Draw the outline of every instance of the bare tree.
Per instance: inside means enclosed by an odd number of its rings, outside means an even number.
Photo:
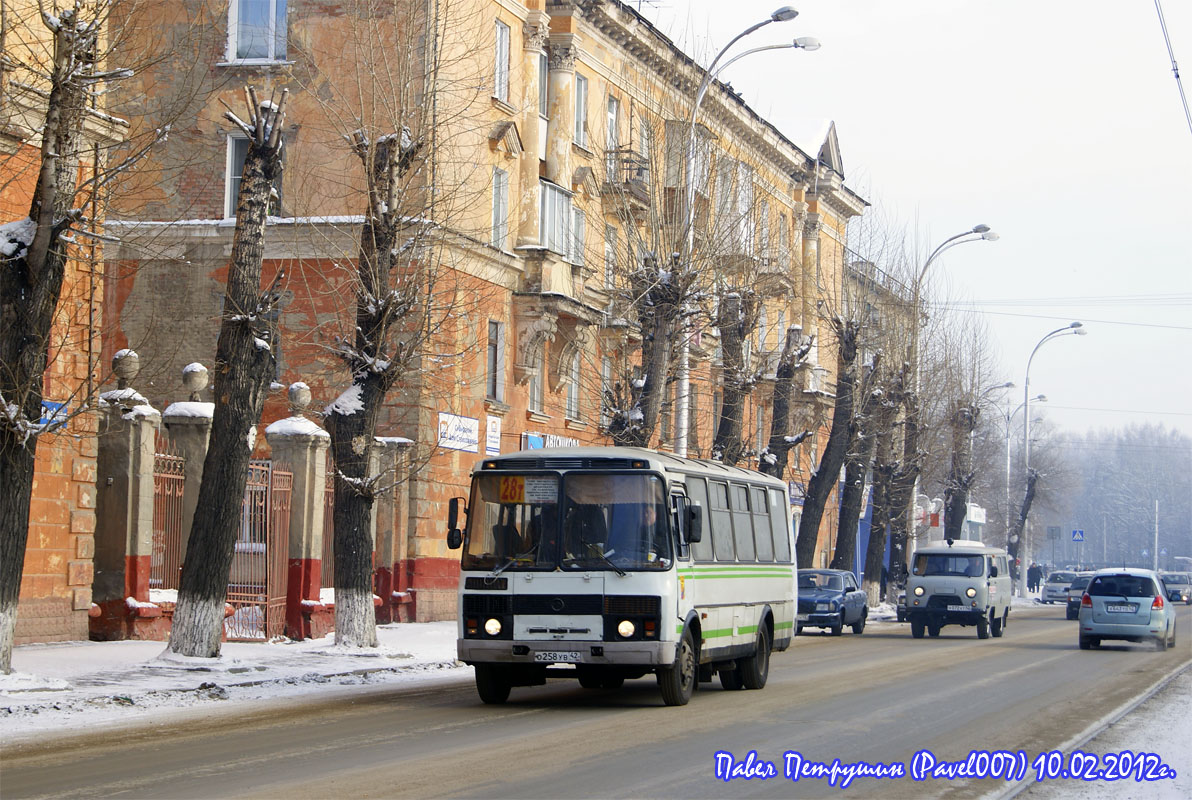
[[[258,100],[254,89],[246,87],[247,122],[228,111],[228,118],[244,133],[249,142],[236,208],[237,218],[214,369],[215,410],[204,470],[181,576],[169,647],[172,652],[193,657],[217,657],[220,651],[227,588],[242,511],[242,499],[248,476],[248,468],[265,399],[275,371],[277,285],[285,273],[279,273],[272,286],[262,293],[261,280],[266,218],[273,188],[282,168],[282,129],[288,92],[283,91],[279,102]]]
[[[790,451],[810,436],[811,432],[805,429],[796,433],[793,396],[798,387],[796,376],[812,346],[813,338],[803,336],[801,326],[793,325],[786,332],[783,348],[776,367],[774,387],[772,397],[772,416],[771,433],[767,447],[759,456],[758,469],[764,473],[780,478],[786,474]]]

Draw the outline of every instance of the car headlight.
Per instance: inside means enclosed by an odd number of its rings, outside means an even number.
[[[500,634],[502,627],[500,620],[495,618],[490,618],[484,623],[484,628],[487,634],[491,636],[496,636]]]
[[[922,596],[924,593],[924,588],[921,586],[916,586],[913,590],[914,596]]]
[[[629,638],[633,636],[635,632],[635,625],[629,620],[622,620],[617,627],[618,634],[623,638]]]
[[[969,587],[966,591],[966,595],[970,598],[976,597],[977,592],[975,588]]]

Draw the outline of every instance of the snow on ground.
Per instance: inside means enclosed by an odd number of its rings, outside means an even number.
[[[366,684],[407,683],[454,676],[470,680],[473,673],[455,660],[456,623],[450,622],[378,625],[379,648],[359,649],[336,647],[333,634],[319,640],[223,643],[219,659],[189,658],[168,653],[163,641],[68,642],[14,647],[12,675],[0,675],[0,736],[5,744],[50,730],[69,732],[87,726],[125,723],[191,708],[246,701],[265,701]]]
[[[1182,674],[1131,713],[1080,748],[1087,753],[1101,755],[1123,751],[1156,753],[1176,774],[1176,779],[1139,783],[1132,781],[1059,781],[1036,784],[1017,796],[1031,800],[1184,800],[1192,797],[1192,670],[1185,670]]]

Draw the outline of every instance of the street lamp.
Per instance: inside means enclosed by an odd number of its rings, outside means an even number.
[[[1024,445],[1023,460],[1025,481],[1030,481],[1030,427],[1031,421],[1030,412],[1029,375],[1034,356],[1043,344],[1056,338],[1067,335],[1088,335],[1080,321],[1073,321],[1068,325],[1050,332],[1041,338],[1035,346],[1028,359],[1024,382]],[[1027,534],[1027,520],[1024,518],[1018,550],[1021,566],[1019,570],[1019,587],[1021,596],[1026,597],[1026,567],[1029,557],[1029,538]]]
[[[743,57],[761,51],[777,49],[802,49],[810,51],[819,49],[821,43],[813,37],[800,37],[787,44],[771,45],[750,49],[735,56],[718,68],[719,61],[731,47],[744,37],[773,22],[792,21],[799,12],[790,6],[782,6],[770,14],[769,18],[751,26],[735,36],[715,57],[705,72],[692,106],[687,135],[685,166],[686,185],[685,224],[686,255],[690,269],[693,258],[694,236],[695,169],[695,129],[699,108],[712,82],[723,70]],[[690,357],[689,331],[685,319],[682,326],[677,379],[676,419],[673,449],[677,455],[686,457],[689,427]]]

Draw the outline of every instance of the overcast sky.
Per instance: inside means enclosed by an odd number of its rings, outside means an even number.
[[[996,0],[802,0],[794,21],[772,24],[746,38],[731,52],[808,35],[822,40],[818,52],[782,50],[748,56],[722,74],[750,105],[813,156],[828,120],[836,121],[847,184],[920,241],[921,257],[949,236],[984,222],[1002,238],[955,247],[931,265],[931,277],[948,282],[947,295],[977,307],[991,326],[1004,379],[1015,381],[1014,404],[1020,403],[1027,360],[1038,339],[1073,320],[1083,321],[1089,335],[1061,337],[1042,346],[1031,367],[1031,393],[1048,395],[1047,417],[1059,427],[1077,431],[1151,420],[1192,433],[1192,140],[1154,0]],[[640,10],[685,50],[706,61],[739,32],[784,4],[773,0],[644,0]],[[1183,57],[1185,93],[1192,91],[1192,1],[1160,0],[1176,61]]]

